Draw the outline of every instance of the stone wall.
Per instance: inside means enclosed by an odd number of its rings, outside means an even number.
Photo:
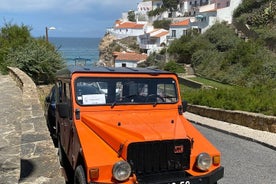
[[[58,160],[57,151],[52,142],[48,129],[41,104],[40,103],[36,86],[30,77],[18,68],[9,67],[9,73],[11,77],[15,80],[22,91],[22,104],[23,106],[21,114],[21,153],[20,151],[21,167],[20,169],[21,173],[20,179],[24,184],[39,183],[43,183],[47,184],[54,183],[64,183],[64,178],[59,175],[59,165]]]
[[[248,127],[254,129],[266,131],[274,133],[276,133],[276,117],[274,116],[267,116],[262,114],[245,112],[243,111],[232,111],[215,108],[203,107],[205,106],[191,105],[189,103],[187,110],[189,112],[202,116],[222,121],[240,125]]]
[[[14,67],[9,67],[9,73],[16,82],[22,91],[23,97],[23,101],[24,105],[28,105],[33,106],[33,105],[37,106],[38,110],[42,111],[42,109],[39,100],[35,83],[32,80],[29,76],[19,69]],[[26,103],[24,103],[24,100],[26,100]]]

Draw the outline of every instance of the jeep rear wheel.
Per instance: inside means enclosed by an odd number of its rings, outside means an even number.
[[[83,167],[80,165],[76,168],[74,176],[74,184],[87,184],[85,175]]]

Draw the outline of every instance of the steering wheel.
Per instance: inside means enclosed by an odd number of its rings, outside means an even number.
[[[157,99],[159,99],[163,102],[165,102],[165,99],[159,95],[157,94],[149,94],[146,98],[145,102],[149,102],[151,100],[149,99],[154,99],[153,103],[154,102],[157,102]]]

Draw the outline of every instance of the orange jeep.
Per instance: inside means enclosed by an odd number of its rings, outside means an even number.
[[[213,184],[223,177],[224,170],[220,163],[220,153],[183,115],[187,104],[181,101],[180,91],[177,74],[154,69],[136,68],[80,67],[73,66],[57,72],[56,93],[56,136],[58,140],[59,156],[60,162],[66,172],[66,179],[68,183],[88,183],[92,184],[101,183],[148,184]]]

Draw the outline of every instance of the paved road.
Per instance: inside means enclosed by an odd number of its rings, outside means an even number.
[[[13,184],[17,183],[28,184],[40,184],[65,183],[63,177],[60,175],[57,151],[54,147],[51,140],[40,105],[24,100],[22,92],[11,77],[7,75],[0,75],[0,94],[1,92],[0,109],[0,184]]]
[[[0,90],[1,94],[0,107],[1,105],[0,112],[0,183],[12,184],[17,183],[20,175],[20,159],[21,139],[20,135],[21,129],[20,123],[22,103],[22,93],[20,89],[16,85],[14,81],[8,76],[4,76],[0,75]]]
[[[195,126],[221,151],[222,155],[222,164],[225,169],[224,177],[217,184],[276,184],[276,151],[261,144],[251,141],[240,138],[230,134],[218,131],[198,125]]]

